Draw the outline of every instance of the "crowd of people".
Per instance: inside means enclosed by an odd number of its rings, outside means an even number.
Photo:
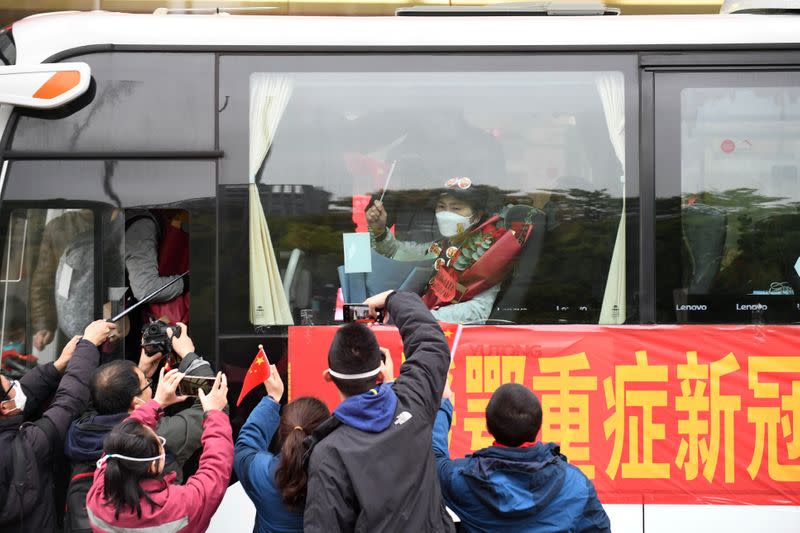
[[[456,531],[453,514],[461,531],[610,531],[610,523],[590,481],[559,452],[558,446],[535,441],[543,420],[540,403],[531,391],[514,383],[499,387],[487,406],[486,421],[495,443],[463,459],[450,460],[446,438],[453,412],[447,380],[451,352],[440,326],[420,297],[412,293],[388,291],[366,300],[373,317],[380,311],[390,317],[403,339],[405,359],[396,378],[390,352],[380,347],[370,327],[354,321],[339,328],[330,346],[325,379],[335,385],[342,401],[333,412],[319,399],[304,396],[281,406],[284,385],[274,365],[264,385],[265,394],[234,441],[227,412],[227,379],[197,353],[184,323],[171,337],[177,368],[162,366],[166,354],[141,352],[139,364],[119,359],[99,366],[101,345],[115,332],[115,324],[98,319],[68,343],[55,363],[37,366],[16,382],[2,377],[0,413],[0,531],[204,532],[224,497],[233,471],[256,508],[255,532],[327,531]],[[197,388],[193,399],[184,387],[186,377],[213,379],[213,385]],[[67,487],[57,483],[59,466],[70,465]],[[199,449],[197,468],[183,468]]]

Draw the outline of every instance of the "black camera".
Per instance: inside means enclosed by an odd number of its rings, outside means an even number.
[[[151,356],[159,352],[165,356],[172,354],[172,339],[168,336],[167,331],[171,330],[175,338],[179,337],[181,332],[179,326],[170,326],[162,321],[154,321],[142,327],[142,347],[147,355]]]

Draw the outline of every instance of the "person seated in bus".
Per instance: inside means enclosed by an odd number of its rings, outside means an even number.
[[[205,415],[203,423],[202,448],[197,472],[183,485],[175,484],[176,473],[165,473],[167,443],[163,436],[157,434],[158,421],[162,415],[162,409],[185,400],[186,396],[179,396],[176,391],[184,375],[177,368],[165,373],[162,367],[155,396],[133,411],[128,418],[113,428],[104,441],[102,458],[98,460],[93,482],[86,499],[87,512],[93,531],[180,531],[184,533],[198,533],[206,530],[227,489],[232,468],[233,456],[232,432],[229,420],[223,409],[227,404],[227,378],[219,372],[209,394],[197,390]]]
[[[267,394],[250,414],[237,439],[235,447],[234,470],[245,491],[257,509],[254,531],[262,533],[277,531],[303,533],[303,514],[308,479],[303,459],[305,451],[304,439],[331,415],[327,406],[317,398],[303,397],[288,403],[281,412],[280,400],[284,391],[284,385],[276,367],[271,364],[270,375],[264,383]],[[275,455],[268,450],[276,431],[278,435],[277,447],[280,451]]]
[[[371,236],[371,242],[375,251],[387,257],[402,261],[429,259],[433,261],[434,273],[423,294],[423,300],[437,320],[452,323],[474,322],[488,320],[502,282],[510,272],[513,258],[520,252],[532,228],[530,223],[506,227],[504,216],[506,209],[495,215],[490,211],[492,188],[474,184],[470,177],[454,177],[445,182],[443,188],[436,192],[435,216],[439,232],[444,238],[428,243],[397,240],[387,226],[387,212],[383,203],[377,199],[365,210]]]
[[[70,481],[67,492],[67,519],[71,531],[85,530],[90,527],[85,505],[86,496],[91,485],[96,462],[102,455],[104,439],[118,423],[129,417],[132,412],[146,404],[153,396],[151,385],[153,376],[163,356],[160,352],[150,356],[142,349],[138,366],[128,360],[116,360],[98,367],[89,384],[92,403],[92,408],[71,424],[64,447],[65,456],[70,462]],[[167,458],[165,468],[166,472],[175,472],[177,483],[183,482],[183,465],[200,448],[204,414],[202,405],[197,399],[191,406],[172,415],[161,417],[155,432],[166,440]],[[195,353],[193,341],[188,335],[184,324],[179,324],[181,335],[172,339],[172,347],[180,362],[178,370],[195,376],[214,377],[209,363]]]
[[[33,347],[41,351],[54,340],[54,336],[59,324],[55,299],[56,289],[56,272],[59,262],[67,247],[81,234],[92,231],[94,216],[91,210],[69,210],[49,221],[43,231],[36,267],[32,276],[30,293],[31,323],[33,331]],[[94,257],[91,253],[90,260]]]
[[[376,317],[379,310],[385,310],[393,320],[407,349],[397,379],[390,383],[385,382],[384,355],[373,332],[362,323],[352,322],[339,328],[330,345],[325,380],[334,382],[342,400],[331,418],[319,426],[311,438],[307,496],[304,517],[304,532],[311,533],[328,531],[435,532],[453,531],[453,524],[443,505],[430,446],[434,418],[450,364],[450,350],[442,330],[417,294],[388,291],[365,300],[371,316]]]
[[[82,338],[76,336],[68,343],[55,362],[38,366],[28,372],[18,381],[9,380],[6,376],[0,376],[0,531],[7,532],[56,531],[56,511],[53,487],[54,462],[72,420],[85,410],[89,400],[87,383],[98,364],[100,356],[98,349],[116,327],[104,320],[97,320],[85,328]],[[46,404],[55,391],[51,404]]]
[[[527,388],[520,384],[508,383],[501,386],[493,393],[485,412],[487,430],[495,439],[493,444],[462,459],[450,460],[448,448],[448,435],[453,415],[452,392],[447,385],[435,422],[432,441],[442,493],[447,506],[460,518],[463,530],[467,532],[497,531],[522,532],[610,532],[610,521],[598,498],[592,482],[576,467],[569,464],[555,443],[535,442],[542,423],[542,409],[538,398]]]
[[[179,275],[189,270],[189,244],[187,232],[182,229],[187,213],[183,211],[167,210],[142,210],[138,209],[125,211],[125,261],[131,293],[136,300],[142,300],[145,296],[175,280]],[[188,300],[189,280],[188,275],[169,286],[151,299],[148,313],[157,319],[165,318],[167,323],[188,322]]]

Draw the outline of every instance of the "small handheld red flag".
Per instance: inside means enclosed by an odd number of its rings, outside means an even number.
[[[240,395],[235,405],[239,406],[247,394],[256,387],[264,382],[270,375],[270,368],[268,359],[263,349],[263,345],[259,345],[259,350],[244,379]]]

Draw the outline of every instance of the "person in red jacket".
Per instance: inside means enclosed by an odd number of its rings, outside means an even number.
[[[150,531],[192,533],[205,531],[221,502],[227,488],[232,468],[234,451],[231,427],[227,416],[222,410],[227,403],[227,381],[225,375],[219,373],[209,394],[197,391],[207,418],[203,421],[202,451],[197,472],[183,485],[175,485],[175,473],[163,474],[165,460],[164,441],[156,435],[155,429],[163,408],[187,399],[175,393],[183,375],[175,370],[165,373],[162,368],[158,387],[154,399],[147,402],[112,430],[104,442],[104,455],[99,461],[93,484],[87,495],[87,510],[94,532],[117,532],[134,530],[145,533]]]

